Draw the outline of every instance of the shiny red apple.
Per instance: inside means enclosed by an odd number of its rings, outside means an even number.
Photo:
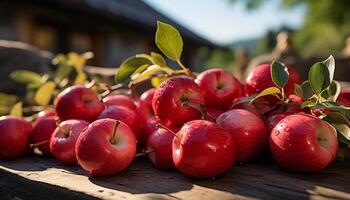
[[[203,72],[198,75],[195,81],[201,89],[205,102],[205,106],[225,110],[229,108],[234,100],[240,97],[241,91],[241,85],[239,81],[230,73],[222,69],[211,69]]]
[[[135,110],[136,109],[136,105],[134,103],[133,99],[132,99],[128,96],[120,94],[116,94],[118,95],[111,95],[104,98],[103,101],[104,102],[106,106],[123,106],[129,109]]]
[[[161,84],[155,91],[152,104],[153,104],[153,109],[155,113],[161,120],[165,122],[169,122],[176,126],[192,120],[201,118],[201,113],[198,108],[193,107],[199,107],[204,104],[204,100],[200,89],[192,79],[181,77],[175,77],[169,79]]]
[[[90,122],[95,120],[105,107],[105,106],[100,100],[96,92],[91,89],[87,88],[83,86],[71,86],[60,93],[56,98],[54,104],[55,110],[61,121],[72,119],[80,119],[85,120]]]
[[[174,163],[172,159],[172,142],[174,137],[174,133],[171,132],[162,128],[159,128],[156,130],[150,135],[147,146],[147,151],[151,151],[147,154],[149,159],[157,168],[165,170],[174,168]]]
[[[87,122],[83,120],[79,120],[71,119],[72,120],[67,120],[60,123],[53,133],[50,139],[50,149],[53,156],[58,160],[66,164],[76,164],[77,162],[75,150],[75,147],[78,137],[84,129],[88,126],[88,122]]]
[[[33,147],[37,147],[44,155],[51,155],[50,146],[50,139],[57,126],[56,123],[57,119],[58,118],[54,116],[51,116],[47,117],[43,117],[39,118],[35,121],[33,129],[30,135],[30,140]]]
[[[270,69],[270,64],[263,64],[258,66],[253,70],[251,71],[247,77],[245,87],[246,85],[246,91],[248,95],[250,95],[254,93],[258,93],[269,87],[272,87],[276,85],[272,81]],[[285,88],[285,93],[288,95],[293,93],[294,91],[294,84],[300,84],[300,77],[299,73],[293,68],[289,67],[288,66],[289,78],[284,88]]]
[[[139,141],[142,137],[142,124],[135,111],[122,106],[110,106],[103,110],[102,112],[99,116],[98,119],[110,118],[112,119],[119,120],[127,124],[132,130],[135,135],[136,139]]]
[[[173,139],[172,149],[172,155],[175,166],[180,172],[192,177],[203,178],[215,177],[227,171],[233,166],[235,159],[235,144],[231,135],[218,125],[212,122],[204,120],[194,120],[184,124],[183,126]]]
[[[217,118],[216,122],[228,132],[231,134],[236,145],[236,154],[235,158],[239,161],[248,161],[260,155],[263,151],[265,147],[267,140],[267,134],[266,127],[262,119],[253,113],[249,111],[241,109],[233,109],[222,114]]]
[[[136,152],[136,140],[131,128],[121,121],[112,119],[101,119],[93,122],[82,132],[78,139],[75,150],[78,163],[84,170],[93,175],[100,176],[113,174],[121,171],[131,164]]]
[[[330,124],[314,116],[302,113],[290,115],[282,119],[273,129],[270,136],[270,149],[275,160],[283,167],[289,170],[301,172],[316,172],[326,167],[334,161],[338,147],[336,131]]]
[[[24,154],[29,147],[29,141],[30,133],[32,130],[32,125],[27,121],[25,119],[11,116],[2,116],[0,119],[0,159],[5,158],[13,158]]]

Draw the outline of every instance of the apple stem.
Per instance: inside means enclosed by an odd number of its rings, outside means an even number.
[[[67,137],[69,136],[69,130],[63,128],[60,124],[60,120],[58,118],[56,121],[56,125],[63,134]]]
[[[32,147],[37,147],[43,144],[45,144],[49,142],[51,140],[47,140],[33,144],[30,144],[30,147],[34,148]]]
[[[114,144],[116,143],[116,136],[118,127],[120,123],[117,119],[115,122],[115,124],[113,134],[111,139],[110,140],[111,143]]]
[[[182,106],[186,107],[190,107],[195,109],[199,111],[201,114],[201,119],[205,119],[205,117],[206,117],[208,113],[206,112],[203,104],[194,104],[188,101],[184,101],[183,103],[182,101]]]
[[[121,90],[119,89],[127,88],[128,86],[124,84],[118,84],[114,85],[109,87],[109,85],[104,92],[100,94],[101,100],[108,96],[109,95],[114,91]]]
[[[140,153],[135,154],[135,158],[138,157],[144,156],[150,153],[156,152],[153,150],[145,150]]]
[[[155,126],[158,128],[164,129],[165,130],[169,132],[175,136],[176,138],[181,139],[177,134],[178,133],[176,133],[169,128],[164,125],[160,123],[159,123]]]

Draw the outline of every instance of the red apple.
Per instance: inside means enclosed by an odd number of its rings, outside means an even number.
[[[57,117],[57,114],[52,110],[43,110],[45,111],[40,111],[38,114],[36,119],[43,117],[49,117],[54,116],[52,117]]]
[[[170,169],[174,168],[174,163],[172,159],[172,142],[174,137],[174,133],[171,132],[162,128],[159,128],[153,132],[149,138],[147,146],[147,151],[151,151],[148,155],[149,160],[158,168],[163,170]]]
[[[103,103],[104,102],[106,106],[123,106],[129,109],[135,110],[136,108],[136,104],[135,106],[134,102],[129,96],[118,94],[119,95],[114,95],[108,96],[103,99]]]
[[[112,119],[101,119],[93,122],[82,132],[78,139],[75,150],[77,159],[80,166],[89,173],[97,176],[108,175],[119,172],[126,168],[132,161],[136,152],[136,140],[131,128],[121,121]]]
[[[30,135],[31,144],[38,148],[44,155],[51,155],[50,146],[50,139],[57,126],[56,123],[57,117],[53,116],[49,116],[51,117],[43,117],[39,118],[35,121],[33,129]]]
[[[205,110],[207,113],[206,118],[207,120],[215,122],[215,121],[219,115],[220,115],[224,112],[221,110],[220,110],[213,108],[205,108]]]
[[[142,125],[135,111],[121,106],[111,106],[104,109],[98,118],[99,119],[110,118],[112,119],[119,120],[125,123],[132,129],[135,136],[138,141],[141,139],[142,135]]]
[[[188,78],[179,77],[175,77],[163,82],[155,92],[152,104],[153,104],[153,109],[155,113],[161,120],[165,122],[169,122],[176,126],[192,120],[201,118],[201,112],[192,106],[199,106],[204,104],[204,100],[199,87],[195,83],[194,81]]]
[[[269,116],[265,122],[267,128],[267,132],[269,136],[272,130],[276,125],[281,120],[285,117],[289,115],[286,113],[279,113]]]
[[[266,127],[262,119],[253,113],[246,110],[240,109],[234,109],[224,113],[217,118],[217,123],[221,126],[232,135],[232,136],[237,148],[236,151],[236,160],[241,161],[247,161],[257,157],[263,152],[265,145],[267,141],[267,134]]]
[[[53,133],[50,140],[50,149],[53,156],[58,160],[66,164],[76,164],[77,162],[75,151],[75,147],[78,137],[84,129],[88,126],[88,122],[87,122],[83,120],[79,120],[71,119],[72,120],[67,120],[60,123]]]
[[[172,155],[175,166],[177,169],[186,175],[193,177],[202,178],[215,177],[229,170],[233,166],[235,159],[235,145],[231,135],[218,125],[212,122],[204,120],[194,120],[184,124],[173,140],[172,149]]]
[[[338,145],[336,131],[331,125],[324,121],[311,115],[300,113],[290,115],[282,119],[272,130],[270,138],[270,149],[275,160],[283,167],[289,170],[301,172],[316,172],[328,166],[332,162],[333,162],[336,156]]]
[[[275,86],[271,78],[270,65],[271,64],[264,64],[260,65],[250,72],[246,80],[246,92],[250,95],[254,93],[258,93],[269,87],[271,87]],[[288,95],[293,93],[294,91],[294,84],[300,84],[300,76],[296,70],[290,67],[288,67],[289,74],[289,78],[287,83],[284,88],[285,88],[285,93]]]
[[[136,105],[138,109],[138,112],[141,117],[144,120],[142,121],[146,121],[150,118],[154,116],[154,110],[153,112],[152,102],[155,91],[155,88],[151,88],[143,93],[139,99],[140,100],[136,101]]]
[[[32,125],[28,122],[22,118],[19,118],[11,116],[2,116],[0,119],[0,159],[5,158],[13,158],[21,155],[25,153],[29,146],[29,137],[32,130]]]
[[[70,119],[80,119],[85,120],[90,122],[96,119],[100,113],[101,113],[105,106],[100,100],[96,92],[90,89],[83,86],[73,86],[66,89],[57,96],[54,103],[55,110],[57,114],[62,121]]]
[[[241,93],[241,85],[239,81],[230,73],[222,69],[211,69],[205,71],[198,75],[195,81],[201,89],[205,102],[206,106],[223,110],[227,109],[231,106],[233,101],[239,97]]]

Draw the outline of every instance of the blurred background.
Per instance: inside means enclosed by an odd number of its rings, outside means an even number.
[[[350,37],[350,3],[346,0],[190,0],[54,0],[0,0],[0,76],[4,83],[0,87],[0,91],[12,92],[19,86],[9,80],[8,74],[15,69],[27,69],[42,73],[52,71],[51,60],[56,53],[67,53],[72,51],[80,53],[90,51],[94,52],[94,57],[86,63],[91,66],[85,69],[91,73],[110,75],[115,73],[115,69],[126,58],[138,53],[154,51],[159,52],[156,47],[154,41],[157,20],[169,23],[176,27],[181,33],[184,39],[184,49],[183,60],[185,64],[195,71],[200,71],[206,68],[220,67],[232,72],[242,81],[246,75],[246,71],[262,63],[268,63],[275,59],[279,59],[298,70],[305,80],[309,67],[316,61],[324,60],[329,54],[335,55],[337,65],[336,78],[343,81],[350,80]]]

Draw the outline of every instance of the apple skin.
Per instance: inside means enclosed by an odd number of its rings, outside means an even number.
[[[251,71],[247,77],[245,87],[246,85],[246,93],[249,95],[260,92],[267,88],[275,86],[275,85],[272,80],[270,70],[270,64],[262,64],[257,67]],[[299,74],[294,68],[288,67],[289,74],[289,78],[284,88],[285,90],[286,95],[292,94],[294,91],[294,84],[300,84],[300,76]]]
[[[233,165],[235,161],[235,144],[231,135],[218,125],[212,122],[204,120],[194,120],[184,124],[183,126],[177,134],[177,137],[174,137],[172,147],[172,157],[176,168],[185,175],[198,178],[206,178],[218,176],[229,170]]]
[[[206,113],[207,111],[206,120],[207,120],[215,122],[215,121],[219,115],[221,115],[224,111],[214,108],[205,108]]]
[[[211,69],[203,72],[198,75],[195,81],[200,88],[202,92],[206,106],[223,110],[227,110],[232,104],[234,100],[240,97],[241,93],[241,85],[239,81],[230,73],[222,69]]]
[[[14,158],[19,156],[23,154],[28,150],[29,146],[30,134],[32,130],[32,126],[29,122],[24,119],[11,116],[2,116],[0,119],[0,159],[5,158]]]
[[[93,122],[81,133],[76,144],[76,148],[75,150],[78,163],[84,170],[93,175],[98,176],[110,175],[121,171],[130,165],[135,156],[136,150],[136,140],[131,128],[121,121],[112,119],[101,119]],[[113,140],[113,135],[115,135],[115,143]]]
[[[192,120],[201,118],[201,113],[199,110],[189,106],[183,105],[183,103],[189,103],[195,105],[204,105],[204,100],[200,89],[192,79],[181,77],[173,77],[161,83],[161,84],[155,91],[152,103],[154,112],[161,120],[165,122],[169,122],[175,126],[181,125],[184,123]]]
[[[75,151],[75,147],[78,137],[81,133],[89,124],[88,121],[71,119],[72,120],[67,120],[60,123],[59,127],[56,128],[51,137],[50,142],[50,149],[53,156],[58,160],[63,163],[68,164],[76,164],[77,162]]]
[[[290,115],[282,119],[273,129],[270,136],[270,149],[275,160],[284,168],[292,171],[303,172],[316,172],[328,166],[335,159],[338,147],[338,143],[335,129],[331,125],[324,121],[311,115],[301,113]]]
[[[148,121],[147,120],[155,115],[153,110],[152,103],[155,91],[155,88],[152,88],[145,91],[136,102],[136,107],[137,105],[138,112],[144,122]]]
[[[132,130],[138,142],[141,140],[142,136],[142,125],[135,111],[122,106],[112,106],[108,107],[104,110],[102,112],[98,118],[99,119],[109,118],[122,121],[128,125]]]
[[[32,145],[33,144],[45,155],[51,155],[50,146],[50,139],[57,126],[56,124],[57,118],[58,117],[50,116],[48,117],[43,117],[39,118],[35,121],[33,129],[30,135],[30,140]],[[35,145],[38,144],[40,144],[39,145]],[[38,143],[43,143],[41,144]]]
[[[112,106],[123,106],[129,109],[136,110],[136,105],[135,105],[133,100],[128,96],[119,94],[115,95],[113,95],[105,97],[103,100],[103,101],[107,107]]]
[[[217,124],[224,128],[228,132],[231,134],[236,145],[236,160],[244,162],[244,161],[248,161],[257,157],[263,152],[268,138],[267,134],[266,127],[262,119],[253,113],[246,110],[240,109],[233,109],[222,114],[216,119]]]
[[[285,117],[289,115],[290,114],[284,113],[277,113],[273,115],[272,115],[267,118],[265,122],[267,128],[267,132],[269,136],[272,130],[278,123],[280,121]]]
[[[167,130],[161,128],[157,128],[150,136],[147,145],[147,150],[149,151],[153,151],[154,152],[148,153],[148,157],[151,162],[158,168],[164,170],[171,169],[175,167],[172,158],[172,144],[174,136],[175,135]]]
[[[59,94],[56,98],[54,102],[54,106],[55,110],[61,121],[72,119],[81,119],[90,122],[95,120],[103,110],[105,107],[104,103],[101,102],[96,92],[90,89],[83,86],[72,86],[67,88]]]

